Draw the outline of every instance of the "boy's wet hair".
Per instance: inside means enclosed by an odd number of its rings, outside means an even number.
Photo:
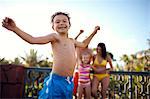
[[[59,15],[63,15],[67,17],[70,25],[71,25],[70,20],[69,14],[64,12],[58,12],[54,13],[51,17],[51,22],[53,23],[55,16]]]

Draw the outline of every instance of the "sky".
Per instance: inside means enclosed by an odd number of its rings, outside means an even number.
[[[33,36],[43,36],[54,32],[51,27],[50,18],[51,20],[51,15],[58,11],[66,12],[70,14],[71,20],[71,27],[69,31],[69,37],[74,38],[79,33],[80,29],[84,29],[84,33],[79,37],[78,41],[81,41],[91,34],[94,29],[97,25],[101,27],[101,29],[94,37],[90,43],[89,48],[95,48],[99,42],[105,43],[108,51],[113,53],[114,56],[118,61],[123,54],[131,55],[129,54],[134,54],[139,51],[148,49],[149,47],[147,39],[150,39],[150,0],[0,0],[0,40],[0,58],[13,59],[16,57],[25,56],[25,53],[29,53],[29,49],[33,49],[37,50],[39,56],[43,58],[48,57],[51,59],[51,54],[52,52],[50,44],[40,45],[32,45],[27,43],[20,38],[13,32],[9,31],[2,27],[2,21],[5,17],[9,17],[13,19],[16,23],[19,28]]]

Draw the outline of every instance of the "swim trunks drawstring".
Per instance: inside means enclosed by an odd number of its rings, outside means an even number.
[[[65,80],[70,84],[71,84],[70,77],[68,76]]]

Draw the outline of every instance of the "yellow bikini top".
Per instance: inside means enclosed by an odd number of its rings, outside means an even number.
[[[105,67],[107,63],[107,60],[102,60],[102,62],[100,64],[98,61],[97,56],[94,61],[94,65],[96,66]]]

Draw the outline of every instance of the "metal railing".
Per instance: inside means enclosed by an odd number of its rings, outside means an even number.
[[[119,71],[113,71],[109,74],[111,74],[110,79],[110,84],[108,92],[108,95],[109,99],[120,99],[118,98],[123,99],[150,99],[150,72],[135,72]]]
[[[135,72],[117,71],[113,71],[109,73],[111,74],[110,78],[110,84],[108,89],[107,96],[110,99],[145,99],[150,99],[150,72]],[[51,71],[51,69],[49,68],[26,68],[25,71],[25,85],[24,83],[25,89],[24,94],[24,98],[34,98],[36,99],[38,96],[38,92],[42,89],[42,85],[45,77],[48,76]]]
[[[37,68],[34,67],[30,68],[26,68],[25,81],[24,88],[25,86],[24,98],[30,98],[34,99],[32,98],[36,99],[38,98],[38,94],[40,90],[41,90],[43,86],[44,78],[48,76],[51,71],[51,70],[50,68],[46,68],[42,67],[43,68]]]

